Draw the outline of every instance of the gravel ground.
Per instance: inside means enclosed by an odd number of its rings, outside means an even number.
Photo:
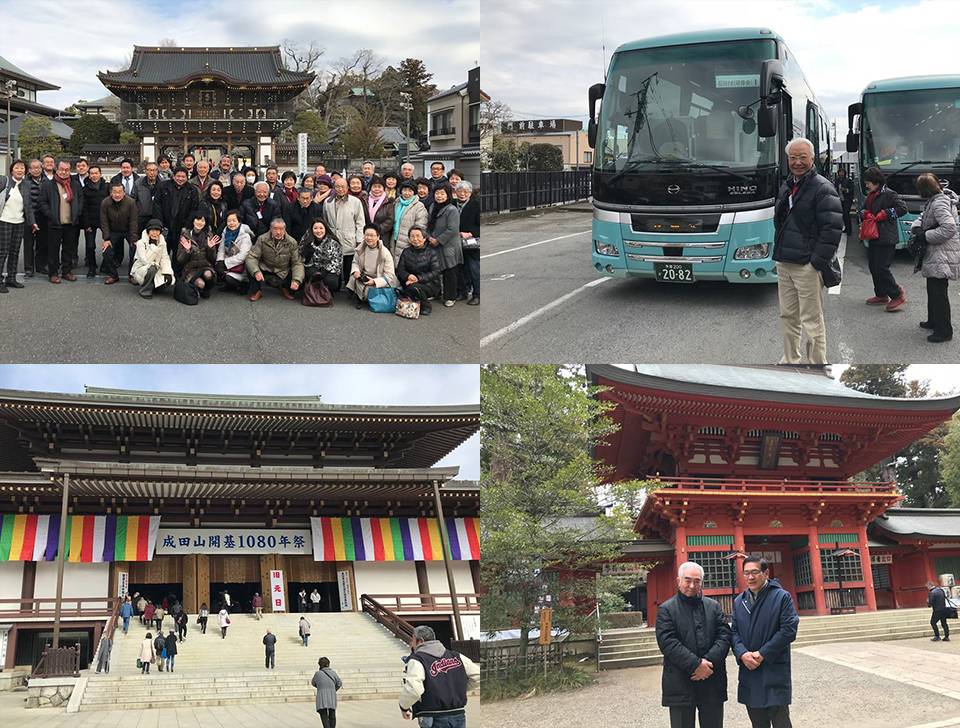
[[[928,691],[827,662],[796,652],[793,656],[793,704],[790,709],[794,725],[825,728],[906,728],[960,716],[960,702]],[[615,670],[601,673],[598,685],[562,694],[483,704],[480,711],[482,725],[503,728],[554,728],[559,725],[584,724],[625,728],[649,728],[668,725],[668,711],[660,705],[660,667]],[[725,707],[726,725],[745,726],[750,723],[744,707],[736,702],[736,666],[732,654],[728,659],[728,701]]]

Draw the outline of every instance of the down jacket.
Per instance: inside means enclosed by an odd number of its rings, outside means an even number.
[[[138,285],[144,285],[147,272],[152,265],[158,268],[154,281],[157,288],[165,282],[164,275],[167,274],[173,277],[173,271],[165,239],[161,233],[156,244],[150,243],[148,231],[144,230],[136,247],[135,257],[131,267],[131,274]]]
[[[225,242],[222,238],[218,246],[217,261],[222,261],[227,271],[226,275],[237,281],[244,279],[245,271],[235,272],[228,270],[244,263],[253,245],[253,233],[247,225],[241,224],[236,238],[229,249],[225,246]]]
[[[280,242],[274,241],[269,231],[257,238],[245,261],[246,268],[252,279],[259,272],[271,272],[281,279],[285,279],[288,273],[292,270],[292,280],[302,285],[304,278],[305,270],[298,243],[287,233]]]
[[[927,251],[922,262],[922,276],[926,278],[936,278],[954,280],[960,279],[960,233],[958,233],[957,194],[948,188],[936,195],[929,200],[921,215],[912,225],[912,230],[923,229],[927,245]]]
[[[401,286],[406,287],[407,278],[411,274],[417,277],[417,282],[427,289],[430,295],[439,296],[441,288],[440,284],[441,268],[439,254],[435,248],[425,244],[419,249],[409,246],[400,254],[396,269],[396,275]]]
[[[205,243],[199,244],[192,239],[190,230],[184,228],[181,232],[181,237],[187,237],[191,242],[191,246],[188,251],[181,242],[177,244],[176,258],[181,267],[181,272],[183,279],[189,280],[197,273],[205,269],[214,267],[216,260],[216,248]]]
[[[818,174],[814,167],[802,177],[796,193],[792,210],[789,206],[789,198],[793,188],[793,175],[789,176],[779,190],[775,208],[775,240],[772,258],[776,261],[804,265],[808,263],[821,272],[825,270],[836,253],[843,232],[843,219],[840,199],[836,190],[828,180]]]
[[[409,246],[409,232],[412,227],[419,227],[425,234],[429,221],[429,215],[427,209],[420,200],[414,200],[404,210],[396,230],[397,234],[392,246],[395,261],[399,261],[403,251]]]
[[[885,219],[877,223],[879,238],[869,241],[869,245],[895,245],[899,242],[898,231],[898,218],[907,213],[907,208],[897,192],[884,185],[880,192],[872,199],[868,211],[875,215],[879,214],[881,210],[885,211]],[[863,213],[867,210],[866,206],[860,213],[860,220],[863,221]]]

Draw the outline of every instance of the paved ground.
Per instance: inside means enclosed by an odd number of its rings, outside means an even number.
[[[928,687],[900,682],[877,675],[875,670],[867,671],[823,660],[799,650],[793,654],[793,703],[791,710],[794,725],[834,728],[955,728],[960,725],[960,702]],[[479,712],[483,724],[503,728],[553,728],[558,725],[579,725],[616,726],[620,728],[657,728],[669,725],[668,710],[660,705],[661,666],[603,671],[597,685],[563,694],[483,704]],[[749,720],[745,710],[736,700],[736,666],[732,654],[728,659],[728,701],[725,706],[725,726],[748,726]],[[884,668],[895,662],[903,662],[902,670],[909,672],[917,666],[917,657],[912,652],[904,661],[896,655],[899,642],[879,643],[891,646],[891,653],[886,655]],[[827,652],[846,655],[855,644],[824,646]]]
[[[776,363],[782,354],[776,285],[742,285],[712,282],[668,285],[649,280],[601,278],[593,269],[590,257],[591,205],[581,204],[508,219],[485,218],[482,264],[486,300],[498,303],[482,311],[481,361],[488,362],[553,362]],[[960,339],[933,346],[917,324],[926,317],[925,282],[919,274],[912,275],[913,260],[904,252],[898,253],[893,274],[905,289],[909,304],[894,315],[863,304],[873,294],[865,248],[854,239],[844,247],[844,281],[838,293],[824,295],[829,361],[839,363],[947,363],[960,358]],[[959,286],[950,287],[955,315],[960,311]],[[557,300],[569,292],[574,295],[558,305]]]
[[[320,724],[319,718],[312,703],[269,704],[264,706],[248,705],[224,706],[204,708],[158,709],[135,711],[98,711],[67,714],[61,709],[26,709],[21,706],[27,690],[0,693],[0,724],[20,728],[115,728],[121,725],[125,728],[249,728],[301,728]],[[337,728],[409,728],[417,724],[402,719],[395,700],[352,700],[339,702],[337,713]],[[467,706],[468,725],[479,725],[479,701],[473,698]]]
[[[414,320],[356,309],[345,293],[336,293],[332,308],[309,308],[283,298],[276,289],[267,289],[257,304],[233,293],[216,292],[193,308],[176,302],[168,290],[145,301],[127,281],[104,287],[104,276],[86,280],[85,269],[75,272],[79,281],[53,285],[41,276],[24,281],[25,287],[0,296],[0,363],[420,363],[477,363],[480,332],[479,309],[460,302],[450,309],[435,301],[432,315]]]

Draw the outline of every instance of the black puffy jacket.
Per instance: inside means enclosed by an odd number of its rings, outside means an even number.
[[[419,283],[430,289],[433,295],[438,295],[440,291],[440,276],[442,271],[440,258],[436,248],[426,244],[418,249],[411,246],[403,250],[396,266],[396,275],[401,285],[405,287],[407,278],[411,274],[417,277]]]
[[[91,227],[95,230],[101,226],[100,214],[101,204],[109,195],[109,184],[102,176],[97,185],[88,179],[83,187],[84,205],[84,210],[80,224],[83,228]]]
[[[897,230],[898,218],[907,213],[907,209],[897,192],[888,188],[884,185],[880,192],[871,202],[868,210],[876,216],[883,209],[886,213],[886,218],[877,223],[879,237],[869,243],[873,245],[896,245],[899,239]],[[865,207],[860,213],[860,220],[862,220]]]
[[[776,231],[772,260],[803,265],[810,263],[818,270],[824,271],[837,251],[843,230],[843,219],[840,198],[834,186],[812,169],[801,178],[795,197],[792,211],[789,205],[789,199],[794,183],[793,175],[789,176],[779,190],[776,203],[774,220]]]
[[[656,634],[658,646],[663,655],[662,703],[664,707],[715,704],[727,701],[726,659],[731,645],[731,631],[719,603],[708,597],[692,600],[679,593],[665,602],[657,609]],[[713,664],[713,675],[701,681],[692,681],[691,677],[700,664],[703,657]]]

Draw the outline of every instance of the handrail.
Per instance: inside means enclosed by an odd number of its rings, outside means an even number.
[[[98,660],[100,652],[104,639],[109,637],[112,643],[115,631],[120,615],[120,611],[123,604],[118,597],[116,608],[103,631],[102,631],[100,640],[97,645],[92,657],[94,661]]]
[[[423,612],[452,611],[452,602],[449,594],[427,594],[373,594],[368,597],[395,611],[412,612]],[[479,612],[479,593],[462,593],[457,595],[457,604],[461,612]]]
[[[407,643],[412,640],[414,633],[414,627],[409,623],[395,614],[368,595],[362,594],[360,598],[362,611],[370,615],[379,623],[385,627],[397,637]]]
[[[896,494],[896,482],[807,480],[800,479],[759,477],[752,478],[669,476],[661,476],[650,479],[657,484],[656,490],[695,490],[707,492],[714,491],[789,492],[803,492],[820,493],[843,492],[889,494]]]
[[[52,597],[42,598],[0,599],[0,618],[29,618],[54,617],[56,613],[56,598]],[[87,597],[83,598],[61,598],[61,617],[107,617],[112,615],[114,611],[120,604],[120,598],[100,597]],[[14,609],[4,609],[5,605],[14,605]],[[84,607],[84,603],[98,605]],[[65,605],[74,605],[71,609]],[[41,605],[51,605],[45,608]],[[23,605],[29,605],[25,609]]]

